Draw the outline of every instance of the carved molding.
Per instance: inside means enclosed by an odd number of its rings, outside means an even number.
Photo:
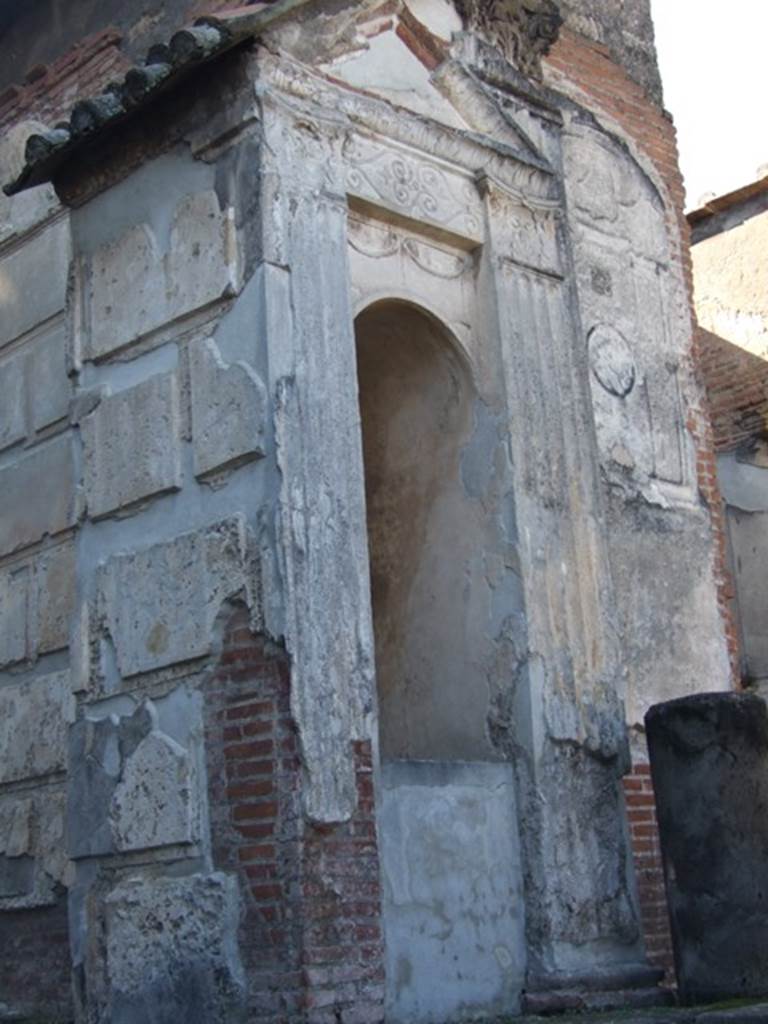
[[[536,79],[541,79],[541,60],[556,42],[563,19],[555,0],[457,0],[457,6],[468,29],[481,35],[500,48],[508,59],[524,74]]]

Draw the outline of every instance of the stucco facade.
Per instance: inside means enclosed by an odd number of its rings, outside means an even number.
[[[642,715],[658,699],[731,685],[713,528],[698,464],[707,439],[692,362],[692,329],[678,201],[654,156],[557,53],[596,54],[659,116],[648,19],[631,12],[606,35],[600,4],[413,0],[397,3],[286,0],[211,15],[150,52],[145,64],[51,132],[27,108],[6,136],[0,251],[0,447],[0,821],[0,936],[14,934],[4,961],[7,1012],[73,1013],[77,1021],[435,1021],[518,1012],[575,992],[652,989],[659,973],[648,967],[622,779],[645,755]],[[36,949],[52,959],[50,992],[14,982]],[[622,65],[622,49],[641,26],[645,58]]]

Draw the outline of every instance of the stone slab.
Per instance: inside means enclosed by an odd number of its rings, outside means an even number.
[[[23,661],[28,653],[29,606],[30,588],[29,584],[30,576],[27,567],[0,571],[0,668]]]
[[[387,1020],[397,1024],[440,1024],[469,1019],[475,1014],[518,1014],[525,971],[522,880],[513,777],[509,764],[399,761],[383,765],[380,820],[380,846],[383,880],[383,909],[386,944]]]
[[[0,260],[0,303],[4,312],[0,324],[0,346],[4,345],[65,309],[71,249],[68,221],[61,218]]]
[[[653,706],[645,717],[665,871],[677,976],[682,1001],[689,1004],[726,999],[763,996],[768,990],[768,859],[768,706],[754,693],[704,693]]]
[[[167,239],[148,224],[138,224],[129,228],[118,238],[101,246],[93,255],[87,284],[90,314],[87,355],[94,360],[103,357],[173,320],[190,313],[235,290],[232,227],[226,211],[220,210],[216,193],[210,190],[188,196],[177,205]]]
[[[16,353],[0,362],[0,451],[24,439],[26,432],[24,373],[24,353]]]
[[[34,642],[37,653],[47,653],[65,648],[69,644],[70,621],[75,609],[76,583],[75,542],[68,542],[44,552],[37,560],[35,567],[35,622],[36,628]]]
[[[99,517],[152,496],[181,488],[182,482],[178,386],[173,373],[154,376],[135,386],[102,399],[93,412],[81,421],[81,432],[84,446],[86,497],[90,516]]]
[[[67,433],[39,446],[13,463],[0,470],[0,493],[3,497],[3,514],[0,518],[0,554],[7,554],[34,543],[47,534],[54,535],[75,524],[77,511],[76,505],[75,468],[71,439]]]
[[[121,778],[115,789],[111,803],[111,826],[116,849],[122,851],[151,849],[163,846],[190,842],[193,838],[193,789],[192,766],[186,750],[172,739],[154,728],[141,742],[123,766]]]
[[[37,777],[65,770],[67,761],[67,729],[74,716],[74,704],[69,683],[69,673],[64,671],[0,688],[0,749],[3,753],[0,763],[0,783],[4,783]]]
[[[105,903],[94,909],[99,918],[90,922],[94,937],[87,969],[92,997],[101,1004],[102,1019],[122,1024],[149,1020],[156,1024],[234,1024],[243,1020],[245,993],[244,974],[236,941],[240,911],[237,879],[219,873],[178,878],[127,878],[107,895]],[[101,961],[98,935],[104,935],[105,961]]]
[[[118,670],[123,678],[206,655],[211,649],[214,622],[223,600],[237,593],[253,594],[255,579],[244,521],[239,517],[233,517],[199,531],[181,535],[174,539],[130,554],[112,557],[99,571],[99,599],[102,616],[114,647]]]
[[[264,437],[267,402],[266,390],[260,378],[247,363],[239,361],[228,365],[224,361],[215,342],[211,339],[198,339],[190,345],[191,398],[195,475],[199,477],[214,471],[265,455]]]
[[[66,328],[62,325],[58,325],[49,333],[38,339],[30,350],[28,366],[28,383],[29,387],[32,424],[35,431],[39,431],[65,418],[68,414],[72,386],[67,374],[66,359]]]

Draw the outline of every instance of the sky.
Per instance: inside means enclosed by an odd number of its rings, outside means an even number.
[[[657,49],[662,77],[665,107],[672,113],[678,133],[681,166],[686,184],[687,208],[695,208],[704,193],[724,194],[756,180],[758,166],[768,163],[768,118],[765,111],[768,98],[768,0],[652,0]]]

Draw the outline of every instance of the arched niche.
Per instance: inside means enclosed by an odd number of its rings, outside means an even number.
[[[473,586],[473,574],[482,556],[484,522],[481,503],[468,493],[462,478],[462,455],[472,435],[475,392],[465,359],[446,327],[421,308],[399,300],[382,300],[366,308],[355,320],[377,672],[381,754],[383,760],[483,760],[491,757],[486,736],[488,689],[478,654],[478,603],[483,589]]]

